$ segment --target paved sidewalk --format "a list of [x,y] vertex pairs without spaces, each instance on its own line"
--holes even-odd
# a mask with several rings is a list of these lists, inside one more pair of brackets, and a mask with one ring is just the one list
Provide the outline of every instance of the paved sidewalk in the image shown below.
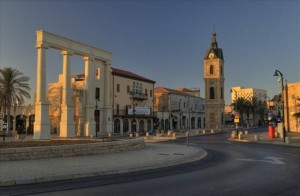
[[184,145],[164,143],[146,143],[145,148],[138,150],[118,153],[89,156],[66,157],[60,158],[43,159],[35,160],[14,161],[0,162],[0,186],[8,186],[33,183],[37,183],[51,181],[88,177],[103,175],[119,174],[124,173],[158,168],[182,164],[199,160],[208,154],[205,150],[198,148]]
[[[291,132],[287,132],[285,136],[289,138],[285,140],[287,141],[285,143],[283,140],[283,138],[274,138],[270,139],[269,136],[268,132],[256,133],[251,133],[251,131],[250,130],[248,134],[244,134],[245,132],[244,130],[243,132],[242,139],[234,139],[230,138],[229,140],[233,141],[242,142],[260,143],[267,144],[279,145],[286,146],[300,147],[300,133]],[[257,136],[258,140],[255,140],[255,135]]]

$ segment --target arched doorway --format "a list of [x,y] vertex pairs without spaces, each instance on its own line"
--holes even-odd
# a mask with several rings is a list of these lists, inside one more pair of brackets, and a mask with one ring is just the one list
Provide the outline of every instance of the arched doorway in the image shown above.
[[120,120],[118,119],[117,118],[114,122],[114,133],[120,133]]
[[198,128],[202,128],[201,123],[202,125],[202,121],[200,116],[197,121],[197,126]]
[[191,129],[195,129],[195,117],[192,117],[191,120]]
[[147,131],[150,132],[151,130],[151,121],[152,120],[148,119],[147,124]]
[[164,120],[162,118],[161,120],[160,127],[163,131],[165,127],[164,123]]
[[139,123],[139,132],[144,132],[144,120],[140,120]]
[[169,130],[170,129],[169,126],[169,120],[167,118],[165,121],[165,130]]
[[136,132],[136,124],[137,124],[135,119],[133,119],[131,123],[131,130],[132,132]]
[[19,134],[23,133],[27,130],[25,129],[26,121],[27,117],[21,114],[22,115],[17,115],[16,118],[16,129],[18,133]]
[[124,133],[128,133],[129,131],[129,123],[128,119],[125,119],[123,123],[123,131]]

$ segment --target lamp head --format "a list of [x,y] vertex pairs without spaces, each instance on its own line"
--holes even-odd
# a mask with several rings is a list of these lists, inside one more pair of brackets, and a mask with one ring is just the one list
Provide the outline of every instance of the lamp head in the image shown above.
[[273,76],[279,76],[278,73],[278,71],[276,69],[275,72]]

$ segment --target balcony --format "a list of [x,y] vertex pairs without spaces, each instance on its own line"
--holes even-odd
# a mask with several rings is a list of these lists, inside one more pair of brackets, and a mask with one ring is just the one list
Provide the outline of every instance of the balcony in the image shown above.
[[147,114],[148,115],[144,114],[128,114],[128,110],[113,110],[113,116],[116,117],[120,117],[133,118],[133,117],[137,118],[142,117],[153,117],[153,113],[151,110],[149,115]]
[[135,93],[133,94],[132,95],[133,99],[140,100],[147,100],[148,99],[148,95],[146,94],[139,93]]

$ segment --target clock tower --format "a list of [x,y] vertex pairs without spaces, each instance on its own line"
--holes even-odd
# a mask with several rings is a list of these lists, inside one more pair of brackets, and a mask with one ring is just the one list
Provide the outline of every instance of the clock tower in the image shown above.
[[225,104],[224,97],[224,80],[225,82],[224,73],[224,60],[222,50],[221,48],[218,48],[218,44],[216,40],[216,34],[214,31],[212,34],[212,40],[210,48],[206,51],[204,59],[204,71],[205,93],[205,127],[209,129],[219,129],[223,127],[224,123],[224,108]]

